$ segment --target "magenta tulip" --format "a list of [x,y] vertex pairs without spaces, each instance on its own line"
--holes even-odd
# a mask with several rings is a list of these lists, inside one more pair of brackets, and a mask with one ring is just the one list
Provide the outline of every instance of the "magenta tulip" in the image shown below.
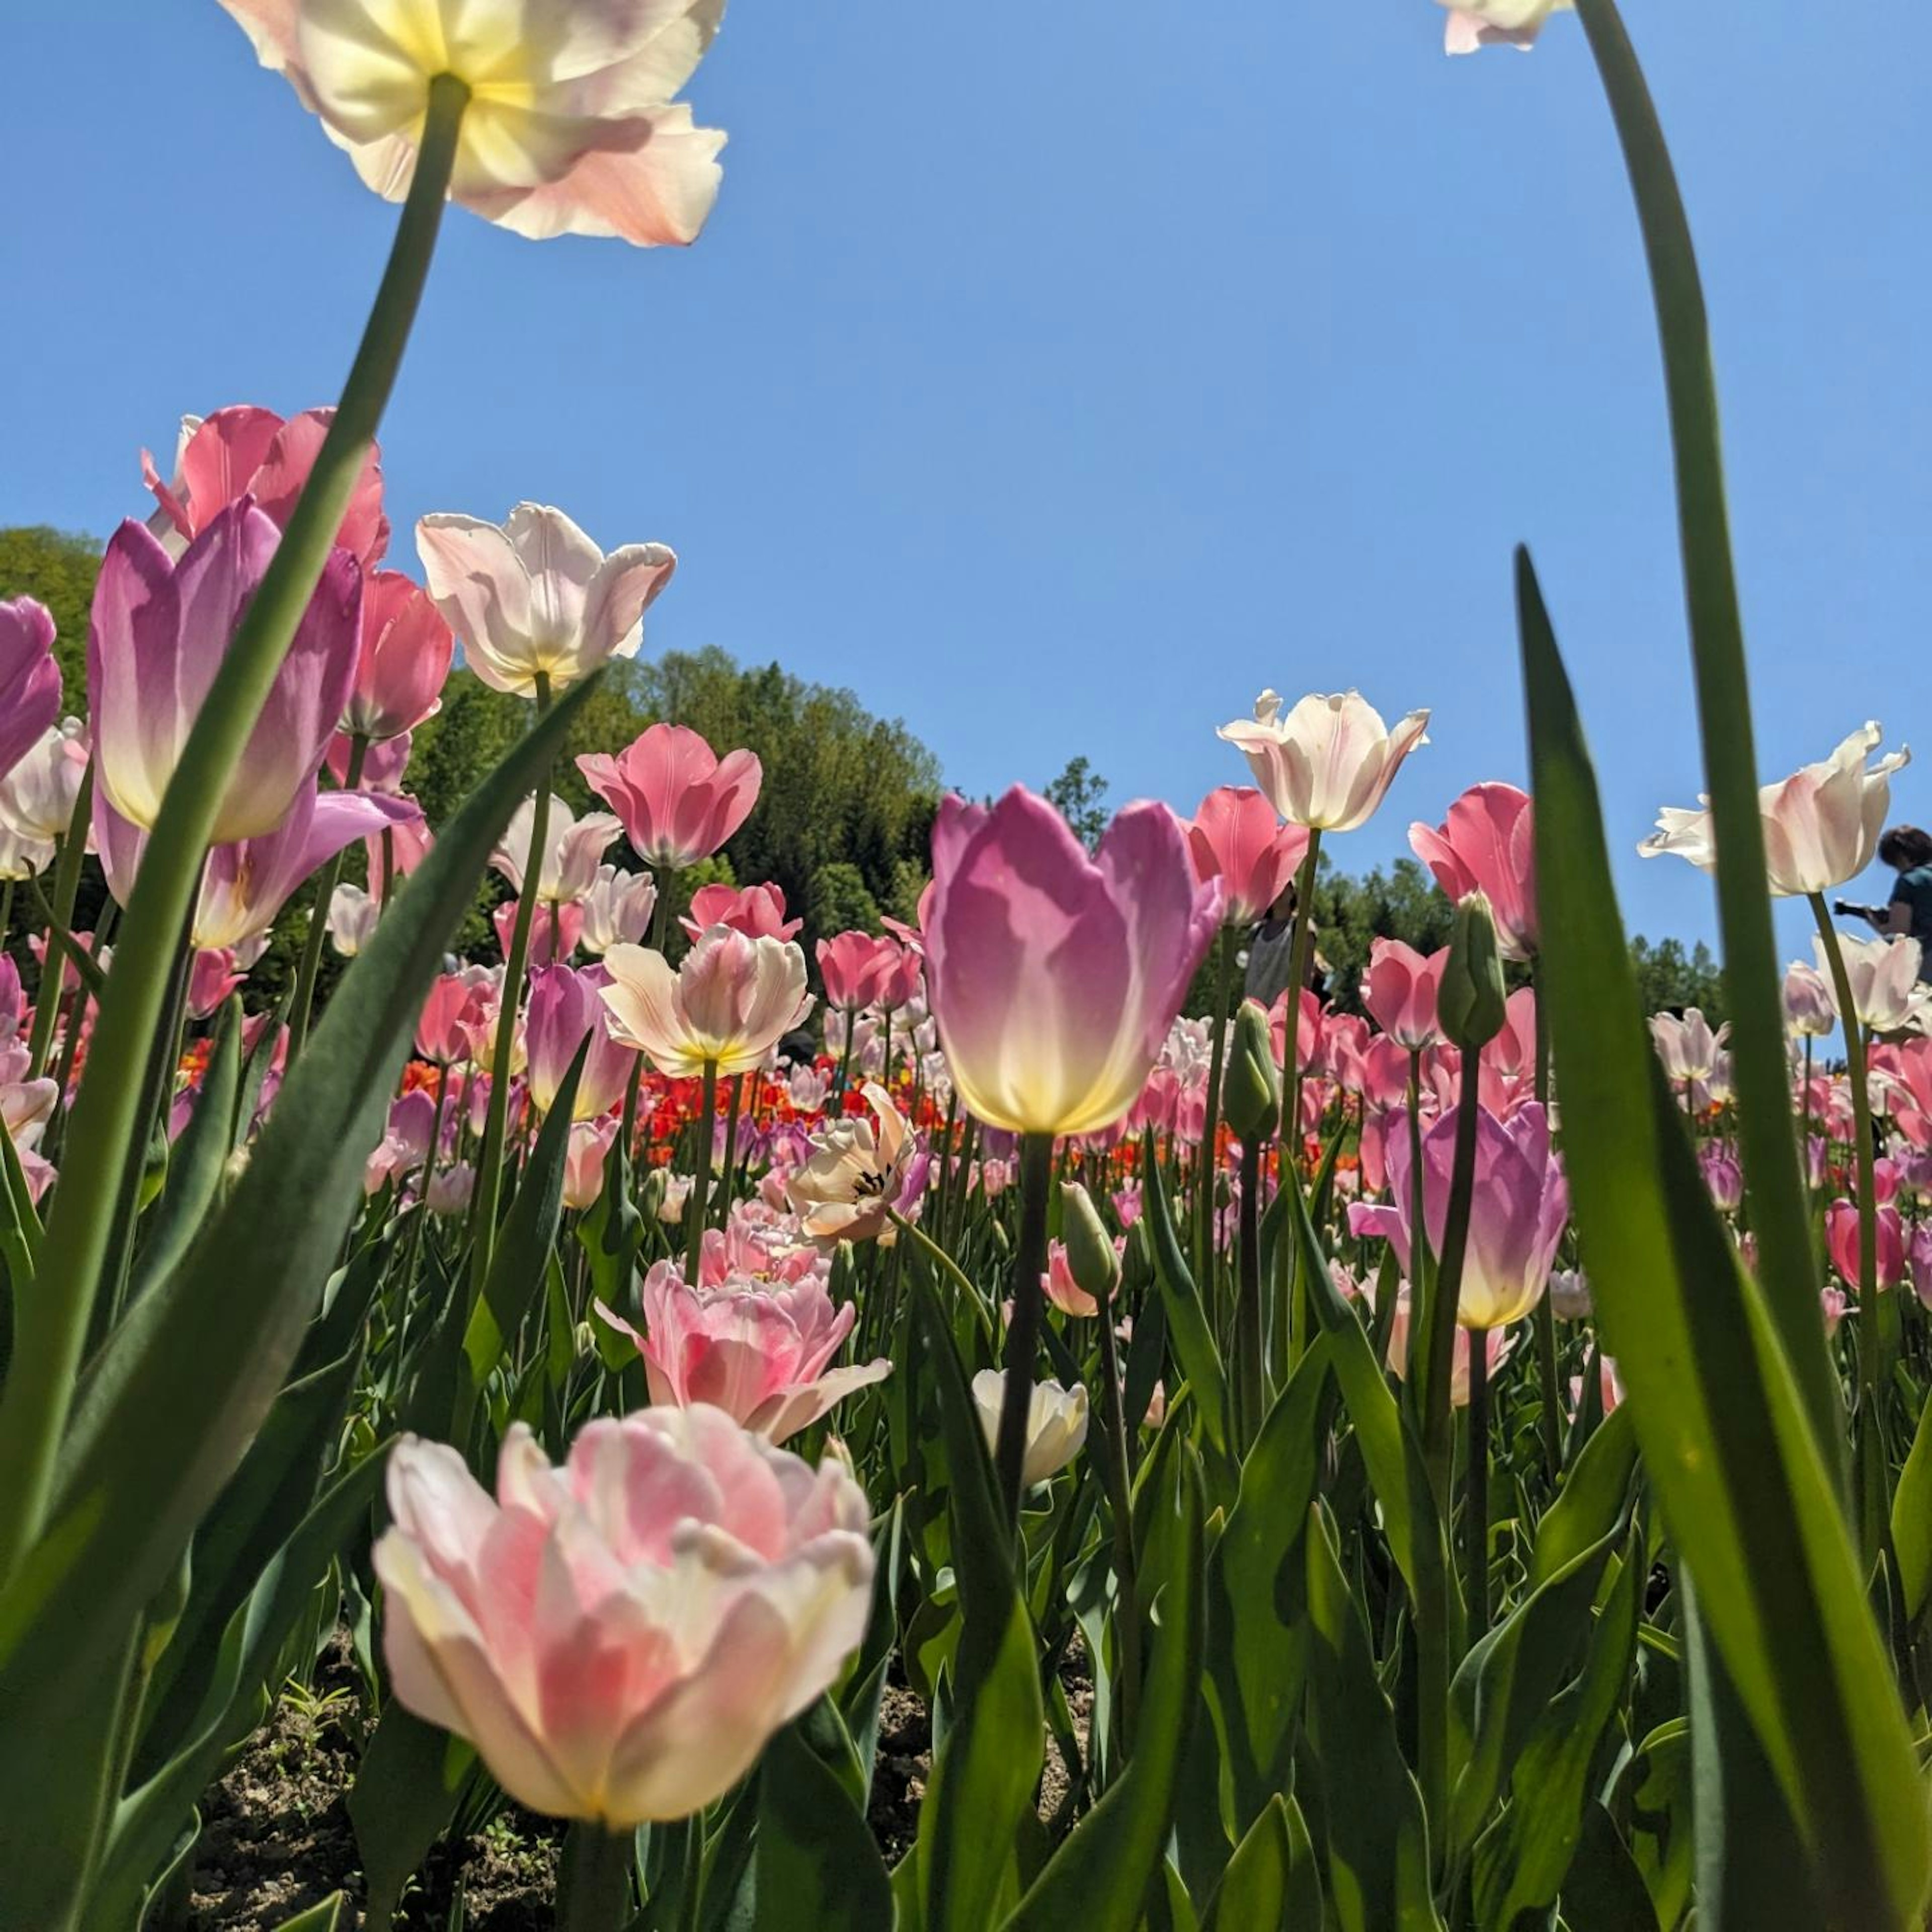
[[358,657],[353,686],[341,721],[343,730],[378,741],[400,738],[437,711],[454,652],[454,635],[425,591],[402,572],[384,570],[371,572],[364,582]]
[[720,760],[697,731],[661,722],[650,727],[620,755],[584,754],[576,761],[587,783],[616,812],[639,857],[661,872],[681,870],[714,855],[742,825],[757,801],[762,780],[761,762],[751,751],[735,749]]
[[969,1110],[987,1124],[1022,1132],[1066,1134],[1095,1132],[1120,1120],[1136,1103],[1220,919],[1220,886],[1197,880],[1181,824],[1164,805],[1131,804],[1118,815],[1090,856],[1052,806],[1018,786],[989,808],[950,796],[942,802],[933,834],[934,891],[924,926],[928,999],[957,1090]]
[[1202,802],[1188,829],[1190,849],[1201,879],[1220,878],[1223,891],[1222,918],[1228,925],[1244,926],[1257,922],[1294,880],[1306,853],[1310,834],[1305,826],[1281,824],[1268,800],[1253,788],[1222,786],[1210,793]]
[[1418,821],[1409,827],[1409,843],[1453,902],[1480,890],[1490,902],[1501,949],[1507,957],[1527,960],[1536,953],[1538,933],[1531,801],[1519,788],[1499,782],[1473,785],[1451,805],[1442,827],[1432,829]]
[[573,1118],[588,1121],[609,1112],[623,1096],[638,1052],[614,1040],[608,1025],[609,1010],[601,997],[600,987],[608,980],[601,968],[584,972],[558,964],[533,972],[526,1012],[526,1079],[532,1100],[539,1112],[548,1114],[578,1049],[588,1036],[590,1044],[575,1097]]
[[7,773],[28,755],[54,724],[59,714],[62,692],[62,673],[52,653],[56,634],[55,621],[46,607],[29,596],[0,603],[0,776]]
[[[1858,1209],[1854,1201],[1840,1198],[1831,1203],[1826,1213],[1826,1244],[1832,1264],[1847,1284],[1856,1288],[1860,1280]],[[1876,1210],[1876,1285],[1881,1292],[1893,1288],[1904,1278],[1906,1268],[1906,1244],[1904,1225],[1898,1208],[1887,1204]]]
[[862,931],[850,930],[818,940],[816,952],[828,1007],[850,1014],[872,1006],[878,997],[880,980],[899,955],[900,949],[892,939],[876,938]]

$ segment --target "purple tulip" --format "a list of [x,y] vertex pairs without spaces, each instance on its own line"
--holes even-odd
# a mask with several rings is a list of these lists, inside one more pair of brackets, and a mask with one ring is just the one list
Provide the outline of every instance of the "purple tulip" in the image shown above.
[[590,1120],[609,1111],[622,1096],[638,1052],[612,1038],[600,988],[610,981],[602,967],[582,970],[556,964],[532,973],[526,1017],[526,1075],[532,1099],[541,1112],[548,1113],[574,1054],[588,1034],[592,1042],[576,1095],[574,1118]]
[[39,741],[58,716],[62,692],[62,673],[52,654],[56,628],[50,611],[34,598],[23,597],[0,603],[0,776],[13,769]]

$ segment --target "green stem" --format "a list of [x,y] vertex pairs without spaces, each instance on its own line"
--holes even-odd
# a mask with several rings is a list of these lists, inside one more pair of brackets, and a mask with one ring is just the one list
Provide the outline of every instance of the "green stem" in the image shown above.
[[994,1313],[986,1298],[943,1246],[895,1208],[888,1210],[888,1218],[902,1236],[909,1236],[926,1256],[948,1276],[965,1296],[990,1341],[994,1329]]
[[52,923],[49,929],[30,1040],[28,1079],[38,1078],[45,1070],[62,998],[68,934],[70,930],[91,818],[94,768],[91,759],[82,779],[68,835],[62,841],[56,874]]
[[1129,1479],[1127,1437],[1122,1386],[1114,1328],[1114,1310],[1103,1304],[1098,1319],[1102,1387],[1102,1413],[1109,1451],[1103,1460],[1112,1533],[1116,1592],[1114,1623],[1120,1651],[1115,1681],[1119,1746],[1114,1762],[1124,1765],[1132,1756],[1140,1701],[1142,1647]]
[[416,167],[382,283],[338,408],[285,533],[202,704],[152,830],[130,904],[122,944],[92,1039],[88,1078],[76,1100],[43,1256],[44,1278],[62,1283],[61,1294],[22,1298],[15,1309],[14,1352],[0,1406],[0,1465],[9,1474],[0,1492],[0,1577],[10,1580],[43,1526],[82,1350],[107,1261],[116,1195],[126,1182],[141,1119],[142,1071],[163,1016],[174,948],[192,908],[204,857],[230,777],[246,748],[332,548],[395,378],[428,272],[469,95],[462,82],[443,74],[432,80]]
[[[1265,1381],[1259,1241],[1260,1136],[1250,1135],[1242,1140],[1238,1234],[1240,1283],[1236,1335],[1238,1418],[1242,1454],[1251,1448],[1261,1428],[1265,1405]],[[1286,1178],[1282,1185],[1295,1184]]]
[[686,1280],[694,1288],[700,1279],[703,1234],[706,1220],[709,1188],[712,1160],[718,1068],[716,1061],[705,1061],[700,1082],[700,1109],[697,1128],[692,1192],[686,1206],[684,1220],[686,1232]]
[[1046,1263],[1048,1195],[1052,1176],[1053,1136],[1029,1132],[1021,1141],[1022,1222],[1013,1276],[1013,1312],[1006,1340],[1003,1398],[996,1439],[995,1471],[1008,1521],[1016,1529],[1019,1518],[1024,1455],[1042,1320],[1042,1277]]
[[566,1836],[559,1882],[556,1924],[560,1932],[616,1932],[628,1922],[630,1910],[630,1881],[635,1861],[635,1837],[634,1832],[613,1831],[596,1820],[581,1820],[572,1822]]
[[[344,856],[339,851],[326,862],[317,878],[290,1018],[290,1034],[285,1066],[293,1066],[305,1042],[333,895],[340,874]],[[360,784],[370,741],[366,733],[352,734],[344,790],[352,792]]]
[[1213,1002],[1210,1012],[1210,1060],[1203,1137],[1199,1159],[1196,1221],[1196,1278],[1218,1330],[1220,1318],[1214,1308],[1214,1195],[1218,1166],[1216,1154],[1228,1014],[1228,987],[1236,936],[1233,927],[1223,926],[1218,938]]
[[1405,1382],[1412,1412],[1420,1428],[1427,1386],[1427,1309],[1430,1305],[1430,1255],[1426,1229],[1420,1104],[1421,1052],[1412,1048],[1407,1088],[1407,1132],[1410,1162],[1410,1272],[1411,1312]]
[[[1546,1477],[1552,1487],[1558,1480],[1562,1463],[1561,1394],[1554,1312],[1546,1292],[1538,1298],[1531,1316],[1537,1353],[1540,1406],[1540,1432]],[[1537,1101],[1547,1110],[1550,1093],[1550,1040],[1545,1005],[1540,986],[1534,988],[1534,1091]]]
[[1451,1396],[1454,1345],[1473,1193],[1478,1118],[1478,1051],[1463,1050],[1450,1194],[1446,1209],[1442,1250],[1427,1310],[1426,1379],[1422,1413],[1424,1456],[1445,1521],[1449,1510],[1453,1414]]
[[1466,1586],[1468,1641],[1472,1644],[1484,1636],[1489,1628],[1488,1527],[1489,1413],[1487,1330],[1472,1329],[1468,1331],[1468,1454],[1464,1522]]
[[1312,903],[1322,838],[1321,829],[1311,827],[1304,857],[1298,875],[1296,904],[1291,951],[1291,977],[1284,1058],[1286,1060],[1282,1136],[1284,1153],[1294,1154],[1294,1170],[1298,1184],[1300,1146],[1300,1103],[1301,1071],[1299,1041],[1300,999],[1308,977],[1312,932]]
[[718,1225],[722,1229],[727,1223],[730,1213],[736,1160],[736,1149],[744,1076],[731,1077],[727,1105],[725,1138],[722,1167],[724,1181],[718,1197]]
[[[470,1221],[472,1232],[472,1296],[480,1296],[491,1264],[500,1197],[517,1017],[522,1002],[534,916],[548,844],[550,796],[548,767],[540,775],[533,798],[529,843],[500,994],[484,1138],[478,1161]],[[535,674],[535,704],[538,716],[548,710],[550,700],[550,678],[541,670]]]
[[1858,1423],[1853,1445],[1861,1546],[1868,1568],[1877,1560],[1889,1519],[1886,1501],[1887,1474],[1882,1424],[1883,1394],[1890,1379],[1877,1283],[1875,1150],[1865,1040],[1841,946],[1825,899],[1815,892],[1808,898],[1831,976],[1846,1042],[1848,1079],[1853,1108],[1856,1190],[1858,1220]]
[[1767,1298],[1827,1468],[1842,1468],[1843,1410],[1817,1311],[1820,1280],[1790,1103],[1780,979],[1771,914],[1743,630],[1730,538],[1718,400],[1705,302],[1692,237],[1662,128],[1615,0],[1578,0],[1579,10],[1604,86],[1632,184],[1650,271],[1663,355],[1673,449],[1680,533],[1702,752],[1715,837],[1715,874],[1737,1092],[1739,1138]]

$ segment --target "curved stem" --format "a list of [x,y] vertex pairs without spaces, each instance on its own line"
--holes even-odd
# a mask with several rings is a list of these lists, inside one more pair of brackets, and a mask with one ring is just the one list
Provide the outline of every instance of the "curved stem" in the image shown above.
[[204,856],[231,774],[243,754],[329,554],[400,367],[434,251],[469,92],[453,75],[433,80],[415,172],[376,301],[329,430],[281,541],[201,706],[152,830],[128,909],[122,944],[91,1041],[88,1077],[76,1103],[42,1259],[43,1279],[61,1283],[61,1294],[23,1298],[16,1306],[15,1348],[0,1406],[0,1465],[9,1474],[0,1492],[0,1578],[10,1578],[43,1525],[85,1342],[106,1263],[117,1194],[128,1184],[130,1151],[146,1124],[140,1115],[144,1063],[164,1015],[174,949],[191,909]]
[[[326,862],[317,878],[291,1010],[286,1066],[292,1066],[305,1042],[332,898],[343,865],[343,854],[338,851]],[[360,784],[370,742],[368,734],[358,732],[352,735],[344,788],[352,792]]]
[[1120,1374],[1113,1326],[1114,1311],[1110,1305],[1102,1306],[1097,1322],[1102,1380],[1102,1413],[1109,1451],[1103,1460],[1113,1544],[1116,1592],[1114,1624],[1120,1654],[1117,1678],[1119,1749],[1114,1762],[1124,1764],[1131,1757],[1140,1702],[1142,1644],[1128,1472],[1127,1437]]
[[1006,1336],[1004,1362],[1005,1377],[996,1443],[995,1471],[1009,1524],[1018,1528],[1028,1423],[1042,1318],[1042,1277],[1046,1262],[1048,1207],[1053,1159],[1053,1137],[1051,1134],[1030,1133],[1022,1136],[1020,1154],[1022,1216],[1013,1277],[1013,1314]]
[[28,1079],[38,1078],[45,1070],[62,999],[67,934],[70,930],[91,815],[94,767],[91,758],[82,779],[68,833],[62,842],[56,875],[52,921],[49,928],[29,1044]]
[[984,1294],[964,1272],[948,1252],[921,1228],[895,1208],[888,1210],[888,1218],[902,1235],[909,1236],[925,1254],[964,1293],[990,1342],[994,1332],[993,1312]]
[[1444,1219],[1444,1238],[1435,1286],[1426,1313],[1427,1327],[1426,1378],[1422,1412],[1424,1454],[1435,1491],[1446,1519],[1449,1504],[1453,1413],[1451,1399],[1454,1344],[1473,1193],[1477,1132],[1479,1052],[1466,1049],[1463,1052],[1449,1198]]

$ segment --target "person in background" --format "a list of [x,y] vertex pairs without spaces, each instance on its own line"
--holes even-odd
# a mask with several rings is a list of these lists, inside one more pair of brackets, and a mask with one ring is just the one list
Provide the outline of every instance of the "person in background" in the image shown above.
[[[1297,894],[1292,884],[1283,889],[1260,922],[1252,928],[1246,950],[1240,958],[1244,970],[1243,995],[1270,1009],[1288,986],[1293,972],[1293,931]],[[1307,982],[1319,992],[1324,974],[1316,932],[1311,922]]]
[[1898,873],[1888,904],[1882,907],[1858,905],[1840,901],[1838,910],[1864,918],[1883,935],[1911,937],[1922,946],[1919,980],[1932,983],[1932,835],[1914,826],[1898,826],[1886,831],[1876,848],[1878,860]]

